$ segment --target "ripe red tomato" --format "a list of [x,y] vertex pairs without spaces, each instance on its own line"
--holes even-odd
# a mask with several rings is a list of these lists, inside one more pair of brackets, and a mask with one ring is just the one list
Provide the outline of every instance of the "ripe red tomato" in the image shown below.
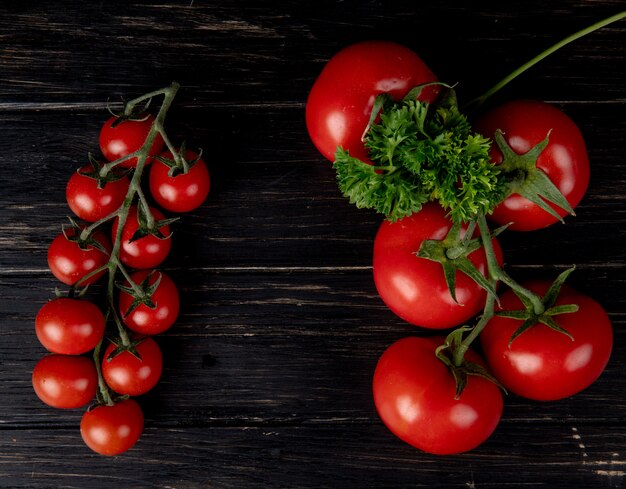
[[[504,134],[504,138],[516,153],[523,154],[542,141],[549,134],[549,143],[537,159],[537,167],[544,171],[573,208],[581,201],[587,189],[590,177],[589,161],[584,140],[580,131],[574,122],[565,114],[553,106],[543,102],[531,100],[516,100],[504,104],[492,110],[480,118],[475,125],[475,131],[493,139],[496,129],[500,129]],[[556,218],[525,198],[513,193],[492,212],[491,219],[500,225],[512,223],[508,229],[523,231],[540,229],[557,222]],[[496,164],[502,163],[502,154],[495,144],[492,151],[492,161]],[[550,204],[562,217],[566,215],[566,211],[554,205]]]
[[58,355],[53,354],[44,357],[36,364],[32,376],[32,384],[36,394],[44,403],[52,407],[66,409],[77,408],[85,405],[95,398],[98,382],[97,373],[93,360],[80,356]]
[[[141,149],[145,142],[155,118],[152,114],[146,114],[144,118],[140,120],[125,120],[116,125],[112,125],[119,119],[113,116],[106,121],[101,129],[99,137],[99,142],[102,154],[109,161],[113,161]],[[149,152],[149,156],[145,162],[149,165],[152,161],[152,157],[159,154],[163,148],[164,142],[160,134],[157,134]],[[133,158],[122,162],[119,166],[128,168],[137,166],[137,158]]]
[[[160,227],[159,231],[165,236],[164,240],[153,235],[149,235],[133,241],[130,241],[139,227],[137,206],[133,205],[129,210],[128,216],[122,231],[122,244],[120,248],[120,259],[124,264],[136,269],[142,269],[153,268],[160,264],[167,256],[171,248],[171,244],[170,229],[168,225]],[[164,215],[158,210],[151,207],[150,210],[156,221],[164,219]],[[112,236],[114,241],[117,232],[119,219],[116,218],[112,227]]]
[[[55,238],[48,249],[48,265],[55,277],[67,285],[75,284],[91,272],[104,265],[108,262],[112,247],[110,242],[102,231],[97,231],[92,237],[108,252],[106,253],[89,244],[82,250],[78,243],[69,239],[62,233]],[[80,282],[81,287],[95,282],[103,276],[105,269],[85,280]],[[66,230],[67,236],[71,237],[75,236],[74,228],[70,228]]]
[[102,363],[102,373],[106,382],[115,392],[125,395],[138,396],[146,393],[158,383],[162,372],[162,353],[156,341],[148,336],[134,347],[141,359],[126,350],[109,360],[109,356],[117,346],[110,343],[105,352]]
[[[349,151],[352,156],[368,161],[367,152],[361,139],[369,121],[376,96],[382,93],[388,93],[396,100],[400,100],[415,86],[437,80],[434,74],[414,52],[401,45],[385,41],[365,41],[350,46],[337,53],[326,65],[311,89],[306,106],[306,122],[309,134],[316,147],[327,159],[334,161],[334,155],[338,145]],[[435,99],[437,92],[436,87],[426,87],[420,95],[419,99],[430,103]]]
[[125,315],[135,300],[132,295],[124,291],[120,291],[119,302],[119,308],[123,321],[131,330],[144,335],[152,335],[162,333],[173,325],[179,313],[179,294],[176,286],[170,277],[162,272],[147,270],[136,271],[131,276],[133,283],[140,284],[151,273],[153,274],[147,284],[152,285],[160,278],[159,285],[150,298],[155,307],[151,308],[144,304],[138,305],[130,314]]
[[121,454],[134,446],[143,431],[144,423],[143,413],[138,403],[130,398],[117,403],[113,406],[101,405],[85,412],[81,420],[80,428],[82,438],[88,447],[99,454],[111,456]]
[[[552,318],[575,338],[573,342],[569,337],[542,324],[537,324],[520,335],[508,346],[511,336],[521,324],[521,320],[499,317],[494,317],[487,325],[480,335],[483,351],[493,373],[507,389],[523,397],[542,401],[559,399],[573,395],[591,385],[600,375],[608,362],[612,348],[613,337],[611,324],[605,311],[598,303],[589,297],[564,285],[555,305],[576,304],[580,307],[577,312],[557,315]],[[500,309],[509,310],[523,309],[522,303],[510,289],[500,297]],[[547,281],[534,281],[523,285],[538,294],[545,294],[551,284]]]
[[[202,204],[208,195],[210,188],[210,176],[206,164],[202,159],[198,159],[189,170],[188,173],[181,173],[171,177],[167,174],[171,169],[164,163],[157,160],[150,169],[149,181],[151,194],[160,206],[169,211],[181,213],[188,212],[197,208]],[[198,158],[198,154],[188,149],[185,154],[186,161],[194,161]],[[172,159],[172,154],[169,150],[160,155],[167,159]]]
[[35,327],[37,336],[42,345],[51,352],[67,355],[77,355],[92,351],[103,337],[105,329],[105,323],[104,316],[96,305],[88,301],[69,298],[57,298],[46,303],[37,314],[35,321]]
[[[385,220],[378,231],[374,244],[373,266],[375,284],[381,298],[392,311],[403,319],[412,324],[428,328],[443,329],[458,325],[476,315],[484,307],[486,292],[479,285],[462,272],[456,273],[456,295],[458,303],[454,302],[448,289],[441,264],[415,255],[424,240],[440,240],[446,237],[452,225],[440,205],[433,203],[426,203],[420,211],[393,223]],[[487,272],[486,256],[482,247],[469,255],[469,259],[484,276]],[[502,253],[498,242],[494,238],[493,243],[497,259],[502,264]]]
[[[386,426],[399,438],[417,448],[433,454],[452,454],[468,451],[483,443],[494,431],[501,417],[503,405],[502,396],[498,387],[488,380],[475,376],[468,376],[468,382],[459,399],[455,399],[456,384],[448,367],[436,357],[435,351],[444,341],[443,337],[418,338],[410,337],[397,341],[386,350],[378,361],[373,380],[374,402],[379,415]],[[482,359],[475,352],[468,350],[465,359],[484,366]]]
[[97,180],[83,174],[94,170],[92,165],[86,165],[72,175],[68,182],[66,189],[66,198],[69,206],[74,213],[80,218],[89,222],[94,222],[99,220],[117,210],[123,203],[129,187],[129,181],[127,177],[123,176],[119,179],[105,183],[102,189],[98,188],[98,184]]

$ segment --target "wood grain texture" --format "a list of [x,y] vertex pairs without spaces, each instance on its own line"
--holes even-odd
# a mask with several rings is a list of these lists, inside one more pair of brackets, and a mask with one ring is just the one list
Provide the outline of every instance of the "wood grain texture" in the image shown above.
[[[464,3],[460,2],[296,1],[257,0],[156,2],[41,2],[26,0],[0,5],[0,422],[0,487],[7,488],[394,487],[528,489],[623,488],[626,471],[626,384],[626,299],[624,295],[626,260],[625,68],[624,23],[615,24],[567,47],[508,87],[498,98],[533,97],[556,103],[580,125],[589,149],[593,177],[586,197],[566,224],[533,233],[501,235],[508,268],[518,279],[553,275],[575,262],[572,286],[597,298],[607,308],[615,329],[615,350],[606,371],[592,387],[567,401],[536,403],[508,395],[503,420],[492,437],[474,452],[452,457],[433,457],[415,450],[393,437],[378,420],[371,397],[371,376],[379,355],[392,342],[404,336],[430,334],[401,322],[378,298],[371,276],[372,243],[381,217],[352,207],[338,193],[332,170],[309,141],[303,118],[307,92],[327,59],[344,45],[363,39],[382,38],[398,41],[417,51],[441,79],[459,83],[459,95],[467,100],[559,38],[624,8],[623,1],[599,0]],[[102,458],[89,452],[78,433],[81,410],[61,411],[42,406],[29,385],[32,367],[45,353],[34,334],[33,319],[56,285],[46,267],[46,249],[69,213],[63,194],[68,176],[97,148],[98,127],[107,116],[106,106],[175,81],[183,85],[166,125],[172,136],[204,148],[214,181],[208,203],[175,223],[174,250],[164,267],[180,287],[183,299],[181,317],[172,330],[157,338],[165,356],[165,372],[157,389],[139,399],[146,415],[146,430],[136,448],[122,457]],[[96,301],[102,301],[99,286],[88,293]]]

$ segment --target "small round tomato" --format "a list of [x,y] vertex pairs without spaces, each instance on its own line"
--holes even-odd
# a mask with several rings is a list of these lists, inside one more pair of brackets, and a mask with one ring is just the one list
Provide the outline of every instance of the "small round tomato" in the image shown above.
[[[536,324],[521,334],[508,346],[512,335],[521,325],[523,321],[497,316],[490,320],[480,336],[484,354],[494,374],[507,389],[523,397],[543,401],[561,399],[577,393],[589,386],[599,377],[608,362],[611,353],[613,340],[612,328],[607,314],[599,304],[588,296],[579,293],[567,286],[563,286],[555,305],[576,304],[580,307],[577,312],[552,316],[559,326],[565,329],[574,339],[543,324]],[[510,289],[500,297],[500,310],[523,310],[522,302]],[[534,281],[523,285],[537,294],[545,294],[551,284],[547,281]]]
[[[565,114],[555,107],[543,102],[531,100],[516,100],[504,104],[483,115],[476,123],[475,130],[492,139],[497,129],[501,130],[509,146],[518,154],[525,154],[549,135],[549,142],[537,159],[537,167],[545,172],[573,208],[581,201],[587,189],[590,177],[590,171],[587,151],[581,132],[573,121]],[[557,222],[557,218],[518,194],[513,194],[496,207],[490,218],[499,225],[512,223],[507,229],[522,231],[528,231],[543,228]],[[502,154],[495,143],[492,150],[492,160],[496,165],[502,162]],[[549,204],[562,217],[566,215],[566,211],[553,204]]]
[[[306,122],[309,134],[314,144],[324,157],[333,161],[337,146],[349,151],[350,155],[369,162],[366,149],[361,139],[369,121],[376,96],[382,93],[387,93],[396,100],[400,100],[413,88],[419,85],[437,80],[434,74],[414,52],[403,46],[392,42],[382,41],[365,41],[350,46],[342,50],[330,59],[313,85],[306,104]],[[426,87],[420,94],[420,100],[431,102],[435,99],[437,92],[436,87]]]
[[[487,292],[463,272],[456,272],[456,296],[458,303],[454,301],[447,286],[441,264],[415,255],[425,240],[441,240],[445,238],[452,225],[445,212],[438,204],[428,203],[423,206],[422,210],[396,222],[384,221],[379,229],[374,242],[373,270],[375,284],[381,298],[393,312],[409,323],[427,328],[440,329],[450,328],[468,320],[483,309]],[[467,257],[483,276],[487,274],[487,264],[484,249],[480,248]],[[493,244],[497,260],[502,264],[502,253],[497,241],[494,237]]]
[[138,403],[131,399],[126,399],[111,406],[101,405],[85,412],[81,420],[80,428],[82,438],[88,447],[99,454],[111,456],[121,454],[134,446],[143,431],[144,423],[144,415]]
[[96,305],[88,301],[69,298],[57,298],[46,303],[37,314],[35,321],[35,327],[37,336],[42,345],[51,352],[68,355],[79,355],[90,351],[95,348],[104,335],[105,327],[104,316]]
[[80,356],[58,355],[53,354],[44,357],[35,366],[32,376],[32,383],[35,393],[45,404],[56,408],[69,409],[81,407],[95,398],[98,381],[97,372],[93,360]]
[[[208,195],[210,188],[210,176],[206,164],[202,159],[198,159],[198,154],[190,150],[186,150],[184,158],[190,162],[196,161],[187,173],[180,173],[171,177],[168,174],[170,167],[158,160],[151,166],[149,180],[151,193],[159,205],[170,212],[188,212],[197,208],[202,204]],[[166,159],[173,159],[172,153],[168,151],[160,155]]]
[[[147,114],[137,119],[133,119],[125,120],[116,124],[118,117],[113,116],[106,121],[100,131],[99,140],[101,151],[104,157],[109,161],[114,161],[138,150],[142,148],[150,131],[155,118],[152,114]],[[146,165],[152,163],[152,158],[160,153],[164,145],[164,141],[160,134],[157,134],[149,152],[149,156],[146,161]],[[120,164],[121,167],[136,167],[137,163],[137,158],[132,158]]]
[[[148,285],[153,286],[160,277],[160,281],[156,289],[149,299],[154,307],[144,304],[139,305],[127,314],[135,299],[132,295],[122,290],[119,297],[119,308],[123,321],[131,330],[144,335],[153,335],[161,333],[168,329],[174,324],[179,312],[179,294],[176,286],[170,277],[164,273],[151,270],[141,270],[132,274],[131,278],[135,284],[140,284],[151,274]],[[125,283],[126,287],[130,285]]]
[[[455,399],[456,383],[449,369],[436,355],[435,351],[444,341],[444,337],[419,338],[409,337],[397,341],[386,350],[378,361],[373,380],[374,402],[379,415],[386,426],[399,438],[417,448],[433,454],[453,454],[468,451],[483,443],[494,431],[501,417],[503,406],[502,396],[498,387],[493,382],[470,374],[466,386],[459,398]],[[467,360],[484,366],[483,360],[471,349],[464,355]]]
[[147,393],[158,383],[162,372],[162,353],[156,341],[149,337],[145,337],[134,348],[140,358],[128,351],[123,351],[110,359],[110,354],[116,349],[116,345],[110,343],[105,352],[102,363],[102,374],[107,384],[116,392],[123,395],[137,396]]
[[80,218],[89,222],[95,222],[116,211],[122,204],[126,196],[129,186],[129,179],[125,176],[105,183],[102,188],[98,188],[98,183],[96,179],[86,175],[85,173],[94,171],[93,165],[86,165],[72,175],[68,182],[66,189],[66,199],[71,210]]
[[99,243],[107,252],[107,254],[92,245],[86,245],[83,250],[78,242],[71,240],[76,234],[73,228],[66,229],[66,236],[62,233],[55,238],[49,247],[47,256],[49,268],[57,279],[68,285],[72,285],[81,282],[77,285],[83,286],[94,283],[102,277],[106,270],[103,270],[85,280],[82,280],[85,276],[104,265],[108,262],[112,244],[102,231],[97,231],[93,235],[93,239]]
[[[129,210],[128,216],[122,231],[122,243],[120,249],[120,259],[124,264],[136,269],[142,269],[153,268],[159,265],[167,256],[171,248],[171,242],[170,229],[168,225],[160,227],[159,231],[165,238],[160,238],[154,235],[148,235],[130,242],[133,237],[139,228],[138,210],[135,204]],[[150,210],[155,220],[158,221],[164,219],[164,215],[158,210],[151,207]],[[116,218],[112,227],[112,236],[114,241],[118,230],[119,219]]]

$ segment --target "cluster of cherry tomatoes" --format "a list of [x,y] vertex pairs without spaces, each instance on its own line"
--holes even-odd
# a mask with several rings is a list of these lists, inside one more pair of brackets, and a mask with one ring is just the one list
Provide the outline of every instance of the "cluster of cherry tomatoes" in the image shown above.
[[[468,375],[467,382],[459,396],[457,373],[437,355],[447,340],[443,337],[409,337],[390,345],[380,359],[373,377],[374,402],[381,419],[394,434],[415,447],[436,454],[451,454],[473,449],[487,439],[500,421],[503,407],[502,391],[494,380],[513,393],[533,400],[554,400],[573,395],[590,385],[603,372],[612,350],[612,329],[606,313],[596,301],[562,284],[559,278],[556,284],[541,280],[515,285],[501,293],[492,316],[479,334],[484,359],[476,352],[467,349],[464,359],[489,370],[495,379],[487,379],[484,375]],[[391,42],[370,41],[346,47],[330,60],[311,89],[306,109],[306,122],[311,139],[322,154],[332,161],[338,146],[366,163],[371,163],[363,138],[378,94],[387,93],[395,100],[400,100],[413,88],[438,81],[434,74],[412,50]],[[373,254],[373,271],[376,287],[384,303],[401,318],[421,328],[444,330],[458,327],[481,313],[486,302],[487,291],[461,271],[455,272],[456,301],[451,295],[441,264],[416,255],[425,240],[445,240],[453,224],[439,203],[429,202],[419,211],[394,222],[384,221],[375,238]],[[573,209],[583,197],[589,181],[589,162],[582,135],[572,120],[556,107],[539,101],[519,100],[506,103],[472,120],[475,131],[493,140],[500,132],[516,158],[523,158],[549,137],[533,165],[546,175]],[[545,202],[533,202],[512,191],[488,217],[498,225],[510,223],[509,230],[532,231],[556,223],[559,217],[545,211]],[[487,253],[483,246],[467,256],[470,262],[485,278],[490,274]],[[493,267],[502,267],[503,253],[495,237],[490,248]],[[421,92],[418,99],[430,104],[436,100],[436,86]],[[491,146],[491,163],[501,164],[503,156],[500,146]],[[535,305],[526,298],[537,298],[536,316],[528,315]],[[566,214],[562,208],[548,203],[561,217]],[[533,167],[520,173],[536,171]],[[465,334],[472,329],[457,330]]]
[[[44,403],[56,408],[73,409],[93,403],[83,415],[80,427],[83,440],[93,451],[106,455],[116,455],[133,447],[143,431],[144,417],[139,404],[129,396],[141,396],[155,387],[161,376],[163,365],[161,349],[152,336],[168,330],[174,323],[179,313],[179,294],[176,286],[168,275],[156,269],[167,257],[171,247],[170,219],[166,219],[158,209],[148,204],[141,188],[143,167],[149,168],[148,182],[151,197],[164,210],[177,213],[193,210],[202,204],[209,192],[210,180],[206,164],[197,154],[189,150],[177,151],[176,157],[165,145],[162,129],[154,130],[155,116],[145,112],[126,117],[112,116],[102,127],[100,133],[100,149],[108,164],[93,160],[73,173],[67,184],[66,196],[69,207],[82,223],[75,222],[56,237],[48,248],[48,264],[55,277],[70,288],[70,293],[48,301],[38,312],[35,323],[37,337],[50,354],[41,359],[34,368],[32,381],[35,392]],[[81,297],[85,287],[98,281],[109,273],[105,314],[98,305]],[[107,323],[116,324],[112,339],[104,339]]]

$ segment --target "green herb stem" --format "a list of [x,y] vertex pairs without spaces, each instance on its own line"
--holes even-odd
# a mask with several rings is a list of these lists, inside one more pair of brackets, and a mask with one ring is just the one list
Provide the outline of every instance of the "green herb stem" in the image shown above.
[[563,39],[530,60],[515,70],[497,83],[483,94],[467,103],[463,108],[466,109],[477,109],[484,104],[484,102],[520,75],[547,57],[568,44],[597,30],[626,17],[626,11],[624,11],[602,20]]

